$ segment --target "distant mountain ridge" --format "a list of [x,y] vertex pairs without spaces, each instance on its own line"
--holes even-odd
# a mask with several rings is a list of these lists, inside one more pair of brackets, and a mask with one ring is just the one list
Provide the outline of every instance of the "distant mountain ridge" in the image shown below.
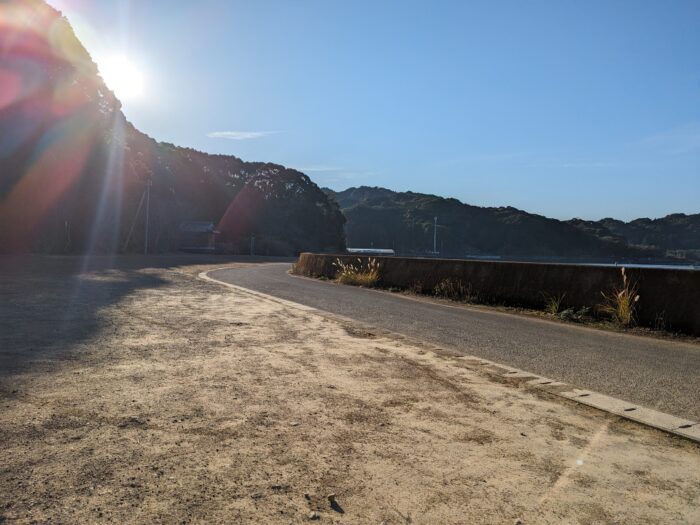
[[489,255],[531,257],[656,259],[666,257],[669,250],[700,250],[700,215],[672,215],[658,220],[640,219],[627,223],[610,219],[599,221],[584,221],[577,219],[561,221],[530,213],[511,207],[488,208],[464,204],[456,199],[411,192],[397,192],[384,188],[362,186],[338,192],[323,189],[337,201],[346,218],[346,237],[349,246],[392,248],[406,254],[425,254],[433,249],[433,218],[438,216],[437,247],[442,256],[463,257],[469,255]]
[[700,214],[684,214],[678,213],[655,219],[641,218],[626,222],[610,218],[606,218],[599,221],[585,221],[578,219],[574,219],[568,222],[584,230],[591,229],[599,231],[599,235],[605,236],[609,235],[624,239],[630,246],[654,247],[664,251],[677,252],[688,251],[692,252],[700,251]]
[[303,173],[271,163],[245,162],[234,156],[214,155],[158,142],[136,129],[123,115],[120,102],[101,80],[94,62],[74,34],[67,20],[42,0],[11,0],[0,3],[0,51],[2,57],[0,105],[0,252],[34,251],[49,252],[143,250],[145,209],[141,200],[147,185],[151,184],[149,249],[159,251],[174,250],[178,245],[178,225],[184,221],[200,220],[217,222],[221,240],[231,251],[246,251],[253,234],[260,254],[292,254],[301,250],[343,250],[343,217],[335,203]]

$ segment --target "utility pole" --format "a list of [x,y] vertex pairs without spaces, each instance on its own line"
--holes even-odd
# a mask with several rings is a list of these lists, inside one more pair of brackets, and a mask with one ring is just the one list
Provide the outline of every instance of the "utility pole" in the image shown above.
[[150,189],[152,185],[152,180],[150,177],[147,182],[146,193],[146,198],[145,221],[145,227],[144,250],[144,255],[148,255],[149,237],[149,220],[150,212],[149,214],[150,202]]
[[144,191],[139,202],[136,212],[134,215],[130,229],[123,247],[123,251],[127,251],[126,250],[128,246],[135,226],[142,207],[144,201],[146,196],[146,191]]
[[436,254],[437,254],[437,248],[436,250],[437,242],[437,221],[438,219],[436,215],[434,218],[434,240],[433,253]]

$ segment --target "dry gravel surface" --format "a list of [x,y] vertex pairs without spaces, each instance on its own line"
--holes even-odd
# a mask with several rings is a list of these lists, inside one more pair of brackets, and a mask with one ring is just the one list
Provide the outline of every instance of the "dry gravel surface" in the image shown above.
[[198,273],[209,268],[194,258],[125,258],[85,263],[71,258],[0,259],[0,523],[346,523],[381,524],[700,523],[700,448],[695,444],[552,396],[445,351],[199,279]]

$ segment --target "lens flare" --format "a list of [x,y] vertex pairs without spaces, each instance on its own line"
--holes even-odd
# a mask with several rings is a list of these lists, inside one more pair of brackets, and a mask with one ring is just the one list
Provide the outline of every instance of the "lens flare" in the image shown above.
[[124,101],[138,99],[143,97],[145,92],[145,79],[141,69],[133,62],[124,56],[113,56],[100,61],[99,62],[98,68],[103,79],[107,85],[115,94],[120,100]]

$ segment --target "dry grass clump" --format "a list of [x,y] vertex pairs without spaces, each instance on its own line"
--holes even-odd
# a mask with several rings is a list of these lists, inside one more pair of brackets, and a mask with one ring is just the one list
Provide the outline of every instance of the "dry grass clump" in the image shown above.
[[545,310],[548,314],[555,315],[560,314],[562,304],[566,294],[565,292],[555,296],[548,294],[544,293],[545,305]]
[[467,284],[458,279],[455,280],[449,278],[441,280],[434,288],[433,292],[435,296],[463,302],[476,302],[477,296],[472,289],[471,283]]
[[337,268],[336,281],[342,284],[347,284],[359,286],[374,287],[378,282],[380,277],[379,262],[373,258],[368,258],[365,264],[359,257],[356,264],[351,262],[345,263],[339,258],[332,264]]
[[612,293],[608,294],[601,292],[605,302],[598,307],[599,311],[611,316],[615,322],[622,326],[630,326],[636,321],[636,306],[639,301],[638,287],[637,283],[632,283],[627,277],[624,267],[621,268],[622,280],[622,287],[615,288]]
[[410,284],[408,288],[408,292],[414,294],[419,295],[424,293],[424,286],[422,281],[420,280],[415,280]]

